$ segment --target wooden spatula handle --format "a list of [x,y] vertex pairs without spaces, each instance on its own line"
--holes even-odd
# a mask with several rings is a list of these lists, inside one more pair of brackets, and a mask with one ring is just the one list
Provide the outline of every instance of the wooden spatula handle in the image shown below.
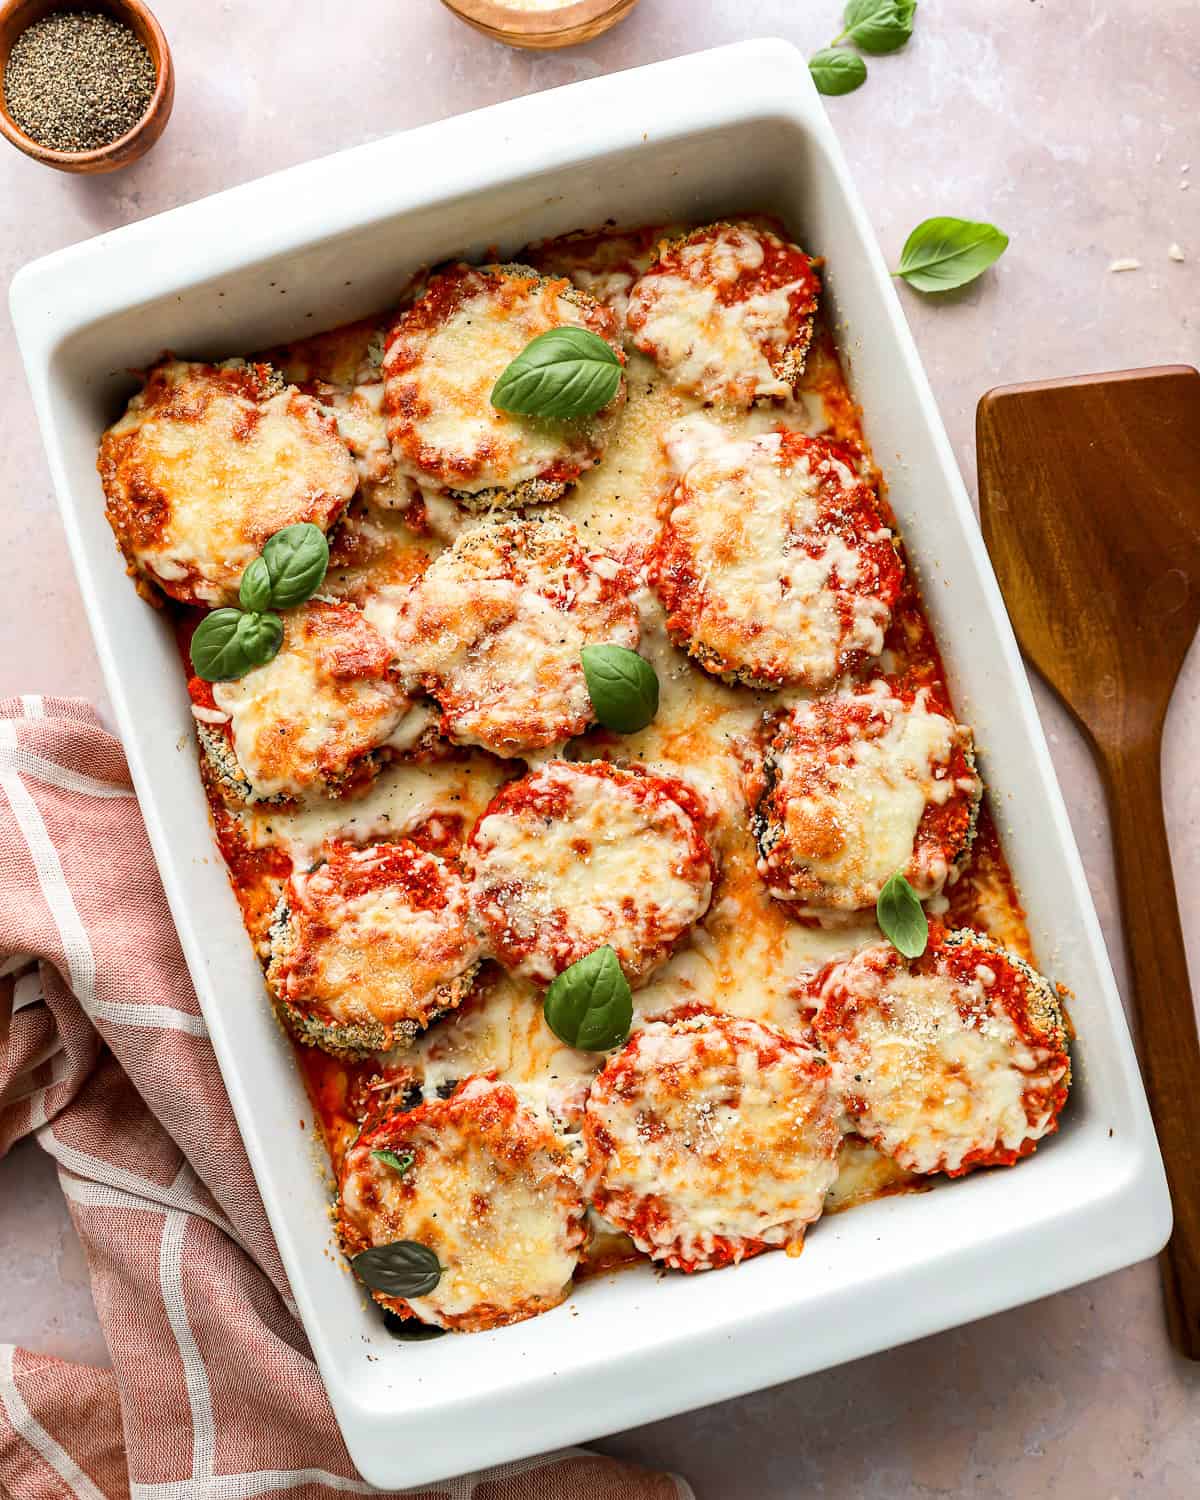
[[1133,997],[1141,1043],[1141,1065],[1171,1192],[1175,1227],[1163,1257],[1163,1281],[1172,1341],[1185,1356],[1200,1361],[1200,1051],[1163,811],[1160,763],[1161,741],[1157,738],[1103,751],[1124,913],[1124,927],[1133,980]]

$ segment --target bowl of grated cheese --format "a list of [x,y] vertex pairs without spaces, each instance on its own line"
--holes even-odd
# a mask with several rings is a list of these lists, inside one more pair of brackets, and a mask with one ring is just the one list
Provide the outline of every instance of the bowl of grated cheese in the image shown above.
[[442,0],[443,4],[460,19],[487,36],[515,47],[539,50],[554,49],[590,41],[609,29],[631,12],[639,0]]

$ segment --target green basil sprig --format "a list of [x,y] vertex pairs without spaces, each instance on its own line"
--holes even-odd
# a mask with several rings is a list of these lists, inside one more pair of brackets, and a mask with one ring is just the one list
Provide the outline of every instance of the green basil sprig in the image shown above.
[[298,523],[286,527],[277,532],[266,542],[260,560],[268,574],[270,586],[269,607],[277,609],[291,608],[305,601],[315,593],[323,581],[328,567],[329,549],[327,540],[320,528],[311,523]]
[[846,41],[870,54],[882,55],[894,52],[905,46],[912,34],[917,5],[915,0],[848,0],[843,16],[844,30],[834,41],[833,46]]
[[548,988],[544,1004],[544,1017],[553,1032],[568,1045],[585,1051],[602,1052],[617,1046],[627,1039],[632,1021],[632,996],[615,951],[607,944],[594,950],[559,974]]
[[271,583],[270,572],[262,555],[252,561],[242,575],[239,591],[239,602],[242,609],[251,612],[263,612],[271,607]]
[[620,733],[635,733],[648,725],[657,713],[660,693],[658,677],[653,666],[636,652],[616,644],[599,644],[582,647],[581,660],[586,683],[597,720],[605,727]]
[[386,1149],[378,1149],[371,1152],[372,1157],[382,1162],[396,1171],[402,1176],[406,1174],[412,1166],[415,1160],[415,1156],[409,1152],[398,1154]]
[[879,926],[892,945],[906,958],[915,959],[924,953],[928,940],[928,922],[921,902],[910,884],[902,873],[896,872],[886,882],[878,897],[876,911]]
[[881,55],[894,52],[905,46],[911,36],[917,7],[916,0],[848,0],[843,13],[844,29],[827,48],[817,53],[809,62],[809,69],[818,91],[824,95],[842,95],[855,91],[867,80],[867,66],[861,56],[838,50],[845,42],[869,54]]
[[291,608],[304,602],[316,592],[325,578],[329,559],[328,541],[318,526],[305,522],[285,527],[268,539],[260,556],[250,563],[240,579],[239,606],[222,608],[208,614],[194,632],[190,648],[192,664],[197,676],[209,682],[233,680],[271,660],[279,651],[283,637],[283,622],[271,610]]
[[858,89],[867,80],[867,64],[857,54],[831,47],[818,52],[808,62],[809,71],[819,92],[827,96],[845,95]]
[[406,1299],[426,1295],[435,1289],[445,1268],[439,1263],[435,1252],[417,1241],[402,1240],[372,1247],[352,1257],[351,1264],[356,1274],[368,1288],[388,1296]]
[[592,414],[604,407],[617,393],[624,368],[611,346],[602,337],[584,328],[565,326],[538,334],[501,374],[490,395],[493,406],[515,414],[564,419]]
[[902,278],[919,291],[935,293],[947,291],[969,283],[989,267],[1003,254],[1009,243],[1009,237],[992,224],[942,216],[926,219],[911,232],[903,248],[899,264],[893,275]]
[[230,607],[216,610],[207,615],[193,634],[190,650],[193,667],[198,676],[209,682],[225,681],[240,677],[253,668],[265,664],[277,654],[283,639],[283,622],[276,614],[247,612]]

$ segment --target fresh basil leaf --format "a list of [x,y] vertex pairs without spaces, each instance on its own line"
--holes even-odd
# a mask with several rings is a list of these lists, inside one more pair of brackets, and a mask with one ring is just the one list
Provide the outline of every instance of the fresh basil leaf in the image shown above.
[[401,1176],[405,1175],[412,1166],[415,1160],[414,1154],[407,1152],[399,1155],[387,1149],[378,1149],[371,1152],[371,1156],[397,1171]]
[[400,1316],[387,1309],[383,1309],[383,1320],[386,1331],[398,1341],[419,1342],[441,1337],[449,1331],[439,1326],[423,1323],[414,1318]]
[[265,544],[261,557],[270,577],[270,606],[275,609],[291,608],[310,598],[321,585],[328,567],[329,557],[328,543],[320,528],[310,522],[292,524],[274,534]]
[[621,733],[635,733],[648,725],[656,714],[659,704],[659,682],[653,666],[635,651],[612,643],[584,646],[580,654],[586,683],[597,720],[605,727]]
[[550,330],[536,336],[498,378],[491,393],[491,403],[499,409],[516,414],[565,419],[594,413],[607,404],[617,393],[624,370],[616,353],[604,339],[587,329],[569,326]]
[[354,1271],[367,1287],[388,1296],[406,1299],[426,1295],[436,1287],[444,1269],[431,1249],[416,1241],[402,1240],[393,1243],[372,1247],[352,1257],[351,1262]]
[[606,945],[594,950],[558,975],[548,989],[544,1004],[545,1019],[553,1032],[568,1045],[586,1051],[606,1051],[626,1041],[632,1020],[632,996],[615,951]]
[[197,675],[207,681],[222,681],[240,676],[246,669],[240,648],[236,643],[237,630],[243,612],[233,606],[212,611],[200,623],[191,638],[190,652],[193,668]]
[[844,30],[834,43],[848,41],[866,53],[881,55],[891,53],[903,47],[911,37],[917,7],[916,0],[848,0],[844,13]]
[[991,224],[974,222],[952,217],[934,217],[924,221],[913,230],[903,247],[899,265],[894,273],[922,292],[942,292],[967,284],[994,263],[1009,245],[1008,236]]
[[283,622],[273,614],[249,613],[230,607],[216,610],[207,615],[193,634],[190,649],[192,664],[197,676],[207,681],[224,681],[239,678],[254,667],[264,664],[276,655],[282,642]]
[[828,48],[818,52],[809,60],[808,67],[818,91],[823,95],[830,96],[845,95],[858,89],[867,79],[867,66],[863,59],[854,53],[834,48]]
[[902,873],[896,872],[885,884],[878,897],[876,911],[879,926],[894,947],[906,958],[914,959],[924,954],[928,939],[928,923],[923,907],[913,888]]
[[248,662],[248,669],[263,665],[271,660],[278,652],[282,643],[284,631],[282,619],[272,613],[252,613],[241,614],[235,638],[240,644]]
[[252,561],[242,575],[239,592],[239,601],[243,611],[260,612],[268,609],[271,603],[271,580],[268,567],[263,557],[259,556]]

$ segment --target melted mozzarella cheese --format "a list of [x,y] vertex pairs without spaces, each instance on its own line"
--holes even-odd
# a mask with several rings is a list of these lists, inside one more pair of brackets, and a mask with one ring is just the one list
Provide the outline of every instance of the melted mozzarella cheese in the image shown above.
[[[861,581],[859,551],[828,525],[823,510],[820,480],[806,452],[785,463],[779,433],[730,439],[714,431],[700,437],[694,422],[667,434],[668,449],[678,461],[692,458],[677,488],[664,535],[668,558],[681,558],[695,581],[682,608],[687,617],[691,647],[701,653],[716,653],[716,670],[740,670],[768,681],[790,680],[818,687],[835,680],[847,651],[879,655],[891,614],[886,602],[854,587]],[[855,474],[833,457],[828,460],[839,482],[848,490],[858,483]],[[852,614],[848,627],[841,611],[848,605]]]
[[464,1328],[493,1327],[549,1309],[562,1301],[569,1289],[584,1236],[582,1200],[568,1154],[547,1124],[514,1100],[508,1087],[477,1077],[443,1106],[430,1105],[424,1121],[405,1132],[401,1121],[396,1147],[413,1153],[413,1166],[403,1175],[369,1155],[342,1179],[343,1213],[349,1220],[370,1226],[374,1244],[401,1238],[417,1241],[435,1253],[443,1269],[435,1289],[407,1300],[414,1313],[426,1323]]
[[824,1213],[836,1213],[886,1194],[911,1189],[915,1186],[927,1186],[919,1176],[905,1169],[859,1137],[851,1135],[843,1138],[838,1159],[838,1176],[827,1193]]
[[[345,605],[332,606],[319,601],[284,615],[284,643],[275,657],[236,680],[212,684],[214,701],[230,721],[235,752],[257,797],[298,796],[324,781],[334,781],[354,758],[389,741],[398,731],[413,704],[399,684],[386,676],[387,653],[382,640],[358,612]],[[359,667],[355,657],[374,652],[374,666]]]
[[353,457],[361,480],[374,485],[382,485],[392,472],[392,461],[382,409],[384,386],[380,372],[372,371],[369,379],[349,390],[334,387],[322,395],[323,402],[332,412],[340,434]]
[[629,397],[602,463],[585,472],[562,502],[562,512],[593,543],[620,557],[638,560],[651,545],[659,529],[658,504],[669,477],[660,439],[664,427],[679,417],[685,405],[644,355],[631,353],[627,370]]
[[[240,576],[272,534],[290,524],[307,520],[326,528],[358,485],[354,464],[333,423],[316,402],[289,386],[256,400],[231,387],[213,367],[175,361],[157,367],[120,421],[104,436],[101,465],[112,523],[124,548],[135,564],[183,600],[213,604],[235,603]],[[128,518],[156,506],[165,513],[159,530]]]
[[473,875],[491,925],[516,971],[546,984],[571,962],[606,943],[616,951],[628,979],[634,983],[665,957],[665,949],[705,912],[711,897],[711,879],[696,858],[696,829],[688,814],[666,795],[647,796],[638,777],[589,774],[584,768],[561,762],[545,766],[528,779],[542,791],[562,793],[563,810],[548,818],[535,809],[501,810],[484,817],[473,836]]
[[997,1149],[1017,1151],[1025,1141],[1040,1139],[1054,1122],[1049,1108],[1028,1117],[1028,1086],[1052,1054],[1027,1043],[1004,1006],[989,1002],[987,985],[978,976],[967,986],[944,973],[914,974],[902,969],[884,974],[864,959],[873,949],[835,970],[836,983],[861,1003],[849,1013],[844,1029],[817,1026],[830,1053],[849,1112],[849,1124],[907,1169],[922,1173],[958,1170],[969,1153]]
[[582,267],[573,271],[571,278],[575,285],[599,302],[609,307],[623,323],[628,304],[629,292],[634,280],[634,272],[626,270],[599,272],[590,272]]
[[[490,400],[496,380],[536,336],[558,327],[588,327],[589,309],[561,293],[561,284],[524,279],[513,269],[489,268],[485,273],[470,273],[475,287],[434,327],[407,332],[388,348],[383,367],[390,411],[388,430],[398,471],[416,480],[422,487],[451,489],[464,494],[516,488],[561,465],[588,468],[602,452],[609,411],[595,418],[566,420],[526,417],[500,410]],[[414,349],[419,357],[411,368],[399,368],[401,352],[407,358]]]
[[[836,1174],[841,1137],[824,1060],[801,1044],[755,1022],[703,1015],[683,1022],[647,1024],[610,1063],[589,1096],[585,1127],[590,1153],[589,1182],[601,1212],[625,1229],[645,1252],[689,1269],[741,1256],[750,1240],[773,1246],[799,1246],[805,1227],[819,1217]],[[735,1242],[726,1256],[719,1254],[717,1239]]]
[[619,565],[603,552],[585,551],[573,526],[555,514],[540,520],[486,523],[468,531],[409,588],[383,591],[366,601],[366,616],[394,646],[400,669],[411,688],[427,687],[442,704],[444,732],[457,743],[479,745],[504,756],[556,744],[582,732],[594,718],[580,658],[583,646],[602,641],[634,648],[640,638],[637,611],[626,596],[629,585]]
[[634,282],[655,261],[661,236],[671,231],[664,227],[658,234],[610,232],[598,235],[572,235],[541,242],[529,248],[530,260],[546,273],[568,277],[574,285],[611,310],[623,329],[630,290]]
[[398,838],[428,827],[436,836],[438,819],[453,820],[467,828],[477,819],[500,784],[505,774],[499,764],[480,758],[437,761],[430,764],[395,763],[385,767],[366,792],[348,801],[314,800],[286,810],[253,808],[241,811],[240,820],[251,848],[281,847],[299,867],[313,863],[328,840],[347,840],[364,844],[380,838]]
[[522,1100],[551,1120],[574,1150],[591,1082],[605,1060],[603,1054],[589,1053],[565,1045],[546,1024],[540,992],[528,981],[495,968],[485,973],[461,1008],[410,1042],[387,1053],[384,1078],[399,1076],[420,1080],[426,1100],[436,1097],[473,1073],[492,1073],[513,1084]]
[[[790,1031],[797,1026],[796,990],[802,976],[823,964],[846,956],[878,935],[872,920],[822,929],[802,926],[778,903],[765,896],[748,851],[738,847],[736,852],[721,851],[721,881],[717,897],[693,935],[688,949],[675,957],[635,994],[635,1010],[638,1015],[659,1016],[686,1004],[702,1004],[736,1016],[760,1020]],[[759,890],[750,890],[752,880]]]
[[[676,777],[699,775],[718,792],[719,826],[711,836],[722,870],[716,898],[689,938],[635,993],[635,1026],[690,1001],[794,1031],[801,1014],[794,991],[807,972],[879,938],[869,920],[825,930],[792,919],[793,908],[771,898],[758,874],[741,779],[764,711],[778,707],[781,697],[726,683],[696,669],[665,634],[663,610],[647,588],[636,597],[643,618],[640,651],[655,664],[662,690],[661,711],[645,730],[622,739],[619,752],[626,763],[653,763]],[[591,1079],[605,1058],[564,1047],[545,1025],[538,986],[490,965],[464,1005],[409,1043],[399,1044],[379,1062],[422,1078],[426,1097],[474,1072],[495,1070],[538,1112],[547,1112],[558,1126],[577,1127]],[[311,864],[331,837],[367,841],[463,821],[469,829],[507,774],[493,756],[462,756],[452,761],[388,765],[366,793],[350,802],[313,798],[297,808],[239,807],[236,816],[254,850],[278,845],[301,866]],[[701,404],[640,353],[631,352],[627,369],[629,395],[602,462],[584,472],[559,507],[584,537],[636,567],[658,533],[660,501],[674,481],[660,437]],[[787,407],[787,424],[796,430],[861,440],[857,413],[834,358],[810,356],[799,398]],[[453,500],[424,486],[424,520],[433,534],[416,541],[395,509],[370,516],[404,537],[406,546],[435,553],[477,520]],[[900,1168],[850,1139],[841,1150],[842,1174],[830,1190],[828,1208],[906,1179]],[[701,420],[718,439],[753,437],[779,423],[779,408],[706,408]],[[981,925],[1021,924],[1008,885],[979,874]],[[580,285],[621,305],[625,276],[611,272],[601,247],[588,268],[560,267]],[[344,592],[357,602],[380,585],[411,579],[415,570],[382,568],[372,561]],[[363,485],[374,505],[409,505],[413,483],[406,475]],[[369,417],[359,412],[360,424],[346,433],[360,457],[371,445]],[[531,839],[530,859],[541,857]],[[317,368],[329,380],[343,376]]]
[[765,252],[758,236],[736,226],[727,226],[717,239],[684,245],[678,252],[679,273],[653,269],[635,284],[629,298],[629,320],[638,349],[652,355],[677,384],[710,400],[791,397],[793,382],[776,373],[768,354],[780,355],[797,333],[789,298],[799,281],[723,302],[720,289],[762,266]]
[[[289,888],[288,934],[269,976],[285,1001],[342,1025],[364,1026],[376,1045],[386,1045],[393,1029],[412,1030],[427,1025],[434,1013],[461,996],[446,989],[471,971],[482,955],[482,945],[473,924],[465,883],[437,858],[410,846],[401,852],[390,846],[376,846],[347,854],[311,873],[296,873]],[[357,894],[347,894],[346,883],[363,877],[382,865],[376,886]]]
[[[810,905],[819,909],[829,905],[858,909],[871,906],[891,874],[904,870],[922,897],[939,892],[949,872],[945,850],[925,850],[918,869],[913,861],[917,832],[927,807],[944,804],[959,788],[945,770],[961,733],[953,721],[930,705],[927,691],[921,690],[910,703],[894,696],[885,681],[877,680],[865,694],[845,695],[850,704],[869,698],[872,717],[864,732],[853,734],[845,744],[821,745],[814,750],[781,734],[785,747],[774,754],[773,810],[783,812],[782,840],[789,860],[803,864],[806,889],[811,879],[822,889]],[[797,707],[792,719],[798,726],[820,713],[822,705]],[[786,880],[778,894],[789,895]]]

